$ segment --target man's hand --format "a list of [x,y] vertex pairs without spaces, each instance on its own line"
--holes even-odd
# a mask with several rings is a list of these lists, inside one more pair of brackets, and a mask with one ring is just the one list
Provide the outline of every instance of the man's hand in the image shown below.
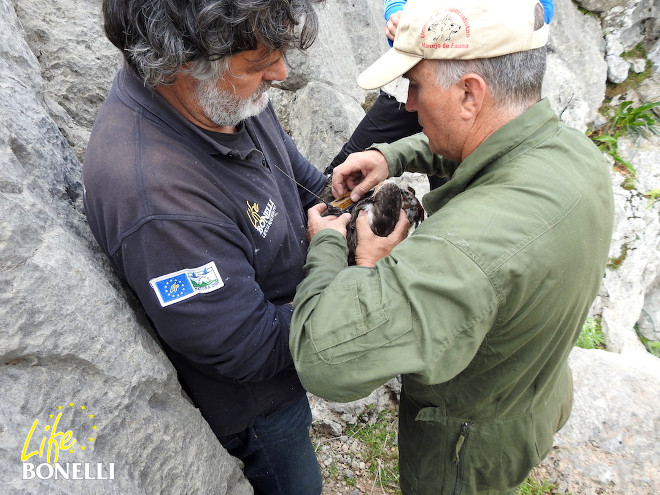
[[387,178],[389,174],[387,163],[384,156],[378,150],[370,150],[351,154],[347,158],[345,162],[335,168],[332,175],[332,192],[335,198],[339,198],[351,190],[351,201],[356,202],[375,186]]
[[321,203],[314,206],[308,210],[308,221],[307,232],[308,240],[311,241],[315,234],[324,229],[330,229],[338,231],[346,238],[347,227],[351,216],[348,212],[339,216],[330,215],[323,217],[321,215],[327,208],[326,204]]
[[386,25],[385,30],[385,34],[387,38],[393,41],[395,37],[396,32],[401,15],[401,11],[397,11],[391,15]]
[[406,238],[410,224],[404,210],[401,210],[398,222],[390,235],[386,237],[381,237],[374,234],[369,225],[368,215],[365,211],[361,211],[356,221],[357,237],[358,238],[355,256],[356,266],[374,267],[379,260],[388,255],[394,247]]

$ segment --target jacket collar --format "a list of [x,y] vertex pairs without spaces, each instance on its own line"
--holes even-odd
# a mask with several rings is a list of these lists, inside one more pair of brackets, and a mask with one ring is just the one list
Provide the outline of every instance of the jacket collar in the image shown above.
[[546,98],[534,105],[522,114],[493,133],[485,140],[463,161],[458,165],[449,181],[437,189],[426,194],[421,202],[429,215],[440,209],[456,196],[470,187],[474,180],[493,170],[500,168],[513,158],[536,146],[556,131],[559,121]]
[[[236,151],[223,145],[209,136],[200,128],[186,119],[169,105],[157,92],[145,85],[128,65],[124,64],[115,78],[113,90],[119,99],[132,108],[137,107],[140,114],[145,118],[162,127],[167,128],[168,132],[177,134],[199,150],[210,155],[230,155]],[[252,124],[249,118],[243,121],[252,135]]]

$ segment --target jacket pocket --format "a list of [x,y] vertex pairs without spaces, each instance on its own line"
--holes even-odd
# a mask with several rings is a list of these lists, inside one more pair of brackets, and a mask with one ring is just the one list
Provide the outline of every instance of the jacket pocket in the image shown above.
[[400,461],[401,485],[405,493],[455,495],[492,491],[503,492],[511,490],[523,482],[531,469],[540,462],[552,441],[552,436],[548,437],[543,421],[531,414],[508,420],[488,422],[474,422],[467,419],[445,417],[445,408],[429,407],[420,409],[415,416],[406,418],[403,401],[401,407]]
[[[437,407],[427,407],[417,411],[403,399],[400,408],[400,436],[399,440],[400,462],[400,483],[403,493],[418,495],[453,495],[459,466],[455,461],[456,446],[460,435],[462,422],[448,420],[444,414],[444,409]],[[464,440],[459,449],[463,455],[467,446]]]
[[359,284],[354,282],[332,285],[326,289],[329,300],[333,299],[332,293],[341,293],[334,300],[350,300],[350,304],[333,308],[331,312],[315,318],[313,323],[309,325],[310,336],[317,353],[326,363],[336,364],[359,357],[367,352],[371,352],[389,344],[412,330],[410,306],[399,304],[395,320],[390,318],[389,309],[384,306],[381,300],[381,292],[377,280]]

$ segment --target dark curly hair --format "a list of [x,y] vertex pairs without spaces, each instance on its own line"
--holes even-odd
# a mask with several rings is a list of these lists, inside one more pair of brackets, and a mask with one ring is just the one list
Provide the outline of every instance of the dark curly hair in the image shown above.
[[172,82],[174,76],[186,63],[191,72],[208,77],[218,74],[226,64],[227,57],[243,51],[254,50],[261,44],[271,49],[286,51],[291,48],[305,50],[313,43],[318,31],[318,20],[313,4],[321,4],[325,0],[103,0],[102,8],[105,32],[109,40],[122,51],[127,62],[150,87]]

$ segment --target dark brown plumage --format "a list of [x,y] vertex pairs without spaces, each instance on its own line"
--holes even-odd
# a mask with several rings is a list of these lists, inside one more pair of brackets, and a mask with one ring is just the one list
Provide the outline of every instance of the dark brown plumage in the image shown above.
[[[411,226],[416,227],[424,218],[424,211],[422,205],[416,197],[414,189],[410,186],[405,191],[392,181],[385,181],[352,206],[351,218],[347,227],[348,265],[355,265],[355,251],[357,244],[356,220],[361,210],[368,212],[371,230],[378,236],[385,237],[392,233],[399,217],[399,211],[403,208],[407,215]],[[328,203],[334,200],[327,185],[320,197]],[[338,215],[342,213],[341,209],[335,208],[329,208],[326,214],[334,214]],[[331,183],[330,177],[327,183]]]

